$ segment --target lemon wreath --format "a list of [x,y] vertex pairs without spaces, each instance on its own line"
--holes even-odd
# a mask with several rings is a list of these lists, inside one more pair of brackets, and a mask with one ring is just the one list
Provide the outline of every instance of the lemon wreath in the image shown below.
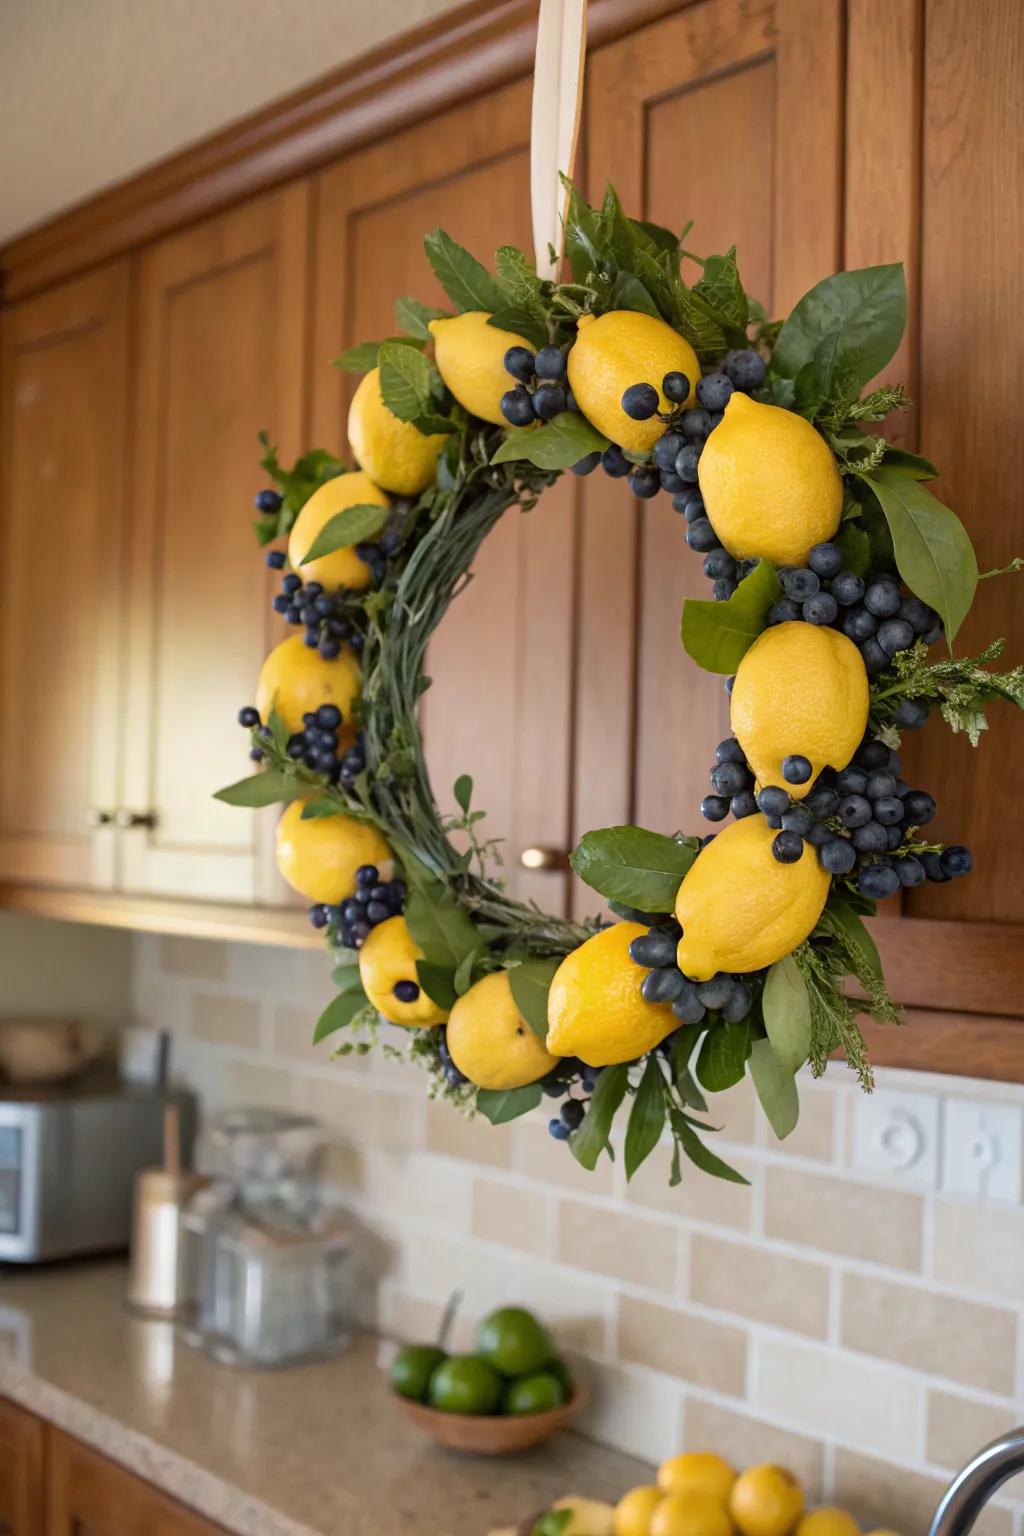
[[[970,852],[929,839],[935,800],[902,777],[900,733],[920,727],[934,710],[977,745],[990,700],[1024,705],[1024,669],[994,671],[1001,643],[970,659],[951,653],[980,576],[963,524],[926,487],[936,468],[865,428],[907,404],[899,387],[865,388],[894,355],[906,320],[903,272],[895,265],[839,274],[817,285],[780,324],[744,292],[733,251],[697,260],[668,229],[626,218],[613,191],[594,209],[573,190],[564,225],[571,282],[542,281],[519,249],[499,249],[493,275],[440,229],[426,239],[427,255],[454,311],[398,299],[395,337],[353,348],[337,364],[364,374],[352,400],[348,437],[359,468],[316,450],[285,470],[264,438],[264,465],[276,486],[257,495],[257,535],[283,580],[273,606],[297,629],[264,662],[255,703],[240,711],[259,771],[219,795],[231,805],[287,804],[277,830],[278,865],[328,939],[338,991],[316,1026],[315,1039],[338,1035],[340,1053],[371,1049],[380,1017],[411,1031],[404,1055],[428,1067],[431,1092],[500,1124],[535,1108],[545,1094],[560,1103],[549,1129],[593,1169],[628,1098],[623,1154],[629,1177],[669,1129],[676,1183],[682,1155],[718,1177],[741,1178],[707,1147],[707,1098],[749,1074],[776,1136],[797,1123],[796,1070],[842,1051],[866,1088],[872,1082],[857,1015],[899,1024],[864,917],[898,890],[967,874]],[[685,601],[681,641],[693,661],[726,679],[733,733],[717,746],[702,815],[723,828],[702,837],[622,825],[585,834],[572,866],[615,913],[576,924],[514,899],[494,876],[495,845],[483,837],[468,776],[455,782],[453,815],[438,813],[417,724],[425,648],[493,525],[511,510],[526,514],[563,470],[585,475],[601,468],[641,499],[665,492],[712,585],[708,601]]]

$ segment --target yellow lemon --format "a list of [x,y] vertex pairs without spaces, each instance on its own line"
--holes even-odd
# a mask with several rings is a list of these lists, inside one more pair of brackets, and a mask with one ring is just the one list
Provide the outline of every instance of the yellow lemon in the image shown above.
[[[867,674],[858,648],[836,629],[802,622],[786,622],[764,631],[744,655],[737,670],[730,703],[731,726],[760,785],[781,785],[796,799],[801,799],[811,790],[816,776],[827,764],[839,770],[846,767],[863,738],[868,716],[869,694]],[[781,771],[784,757],[800,754],[811,762],[812,773],[804,784],[787,784]]]
[[743,1536],[789,1536],[803,1510],[803,1492],[800,1482],[790,1470],[776,1465],[764,1464],[749,1468],[740,1475],[733,1487],[730,1499],[729,1510],[733,1521]]
[[725,1506],[737,1474],[732,1466],[719,1455],[708,1452],[691,1452],[678,1455],[663,1462],[658,1471],[658,1485],[664,1492],[699,1492],[709,1495]]
[[673,1492],[665,1495],[652,1516],[649,1528],[649,1536],[733,1536],[730,1520],[722,1504],[710,1495],[698,1492]]
[[288,884],[311,902],[337,904],[354,895],[356,887],[355,872],[363,864],[373,864],[381,868],[383,880],[389,879],[391,872],[391,851],[378,830],[370,824],[342,814],[330,817],[302,818],[302,810],[307,800],[295,800],[288,805],[278,823],[276,835],[276,858],[279,871]]
[[570,1520],[561,1532],[561,1536],[614,1536],[614,1509],[612,1505],[587,1498],[575,1496],[566,1496],[551,1506],[554,1511],[571,1510]]
[[[380,1014],[392,1023],[409,1027],[433,1026],[444,1023],[448,1016],[446,1011],[437,1006],[419,984],[415,963],[425,958],[402,916],[394,916],[375,926],[366,939],[359,953],[360,978],[367,997]],[[395,989],[400,982],[417,987],[416,996],[405,1001],[396,995]]]
[[500,409],[501,396],[514,386],[514,381],[504,367],[504,355],[511,346],[521,346],[533,351],[529,342],[520,335],[489,325],[490,315],[482,311],[470,311],[454,317],[435,319],[429,323],[435,346],[435,362],[444,382],[459,403],[473,415],[493,424],[507,425]]
[[364,470],[336,476],[318,488],[302,507],[289,535],[288,556],[292,567],[306,581],[317,581],[329,592],[344,588],[356,591],[366,590],[370,581],[370,568],[351,547],[344,547],[302,565],[303,559],[328,521],[345,508],[365,504],[389,506],[388,498]]
[[653,1485],[641,1485],[627,1492],[615,1507],[613,1530],[613,1536],[649,1536],[651,1518],[664,1496],[660,1488]]
[[899,1534],[885,1528],[875,1528],[865,1534],[867,1536],[897,1536]]
[[842,481],[829,445],[808,421],[790,411],[755,401],[736,391],[726,405],[724,419],[707,439],[699,463],[699,484],[708,516],[721,542],[735,558],[763,557],[777,564],[803,565],[812,546],[833,536],[839,525],[842,506]]
[[412,423],[401,421],[384,403],[381,392],[379,368],[373,368],[361,381],[352,399],[348,420],[348,437],[352,451],[360,465],[378,486],[397,495],[414,496],[423,491],[434,479],[437,461],[446,439],[446,434],[424,435]]
[[791,953],[814,929],[829,893],[830,877],[820,864],[813,848],[806,844],[798,861],[787,865],[775,860],[770,848],[775,834],[759,814],[731,823],[706,845],[684,877],[676,897],[675,914],[684,931],[677,948],[677,963],[686,976],[701,983],[721,971],[740,974],[767,966]]
[[314,711],[322,704],[333,703],[340,709],[345,723],[345,730],[339,734],[339,744],[354,740],[353,706],[360,689],[360,668],[354,653],[346,647],[336,659],[325,660],[299,636],[291,636],[277,645],[264,661],[257,684],[256,707],[264,721],[268,720],[272,707],[276,709],[290,735],[302,731],[304,713]]
[[678,1025],[669,1005],[648,1003],[639,991],[644,972],[629,958],[630,942],[648,931],[638,923],[619,922],[589,938],[566,957],[556,972],[549,991],[547,1049],[559,1056],[577,1055],[587,1064],[595,1067],[630,1061],[654,1047]]
[[861,1536],[861,1529],[857,1521],[846,1511],[837,1507],[821,1507],[803,1515],[796,1527],[796,1536]]
[[645,421],[635,421],[622,410],[621,399],[627,386],[646,381],[658,390],[660,411],[671,408],[662,390],[663,377],[670,372],[682,372],[692,385],[686,404],[693,405],[700,366],[691,345],[660,318],[621,309],[596,318],[586,314],[579,319],[576,341],[569,351],[567,365],[569,383],[579,408],[592,424],[611,441],[632,452],[646,453],[665,432],[665,424],[655,415]]
[[500,971],[485,976],[458,998],[451,1011],[447,1030],[447,1045],[455,1065],[472,1083],[483,1089],[510,1089],[524,1086],[543,1077],[557,1065],[558,1058],[548,1053],[543,1044],[519,1012],[513,997],[508,972]]

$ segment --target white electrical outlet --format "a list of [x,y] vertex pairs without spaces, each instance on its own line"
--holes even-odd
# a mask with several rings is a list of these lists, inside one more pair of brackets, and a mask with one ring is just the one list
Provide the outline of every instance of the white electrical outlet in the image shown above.
[[933,1189],[937,1184],[939,1161],[939,1101],[931,1095],[882,1090],[856,1099],[853,1125],[852,1164],[857,1171],[886,1177],[906,1186],[921,1189]]
[[943,1167],[942,1188],[947,1193],[1020,1202],[1022,1190],[1022,1112],[1018,1106],[954,1098],[945,1102],[943,1118]]

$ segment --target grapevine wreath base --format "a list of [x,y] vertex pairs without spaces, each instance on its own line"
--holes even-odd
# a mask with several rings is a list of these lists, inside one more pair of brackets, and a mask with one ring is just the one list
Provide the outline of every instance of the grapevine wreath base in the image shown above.
[[[381,1016],[410,1030],[403,1055],[427,1068],[431,1093],[499,1124],[557,1099],[551,1132],[592,1170],[627,1099],[623,1158],[630,1176],[669,1129],[676,1183],[682,1155],[718,1177],[741,1178],[707,1147],[707,1098],[750,1074],[767,1118],[780,1138],[797,1123],[796,1071],[841,1049],[866,1088],[872,1083],[857,1014],[899,1024],[864,917],[902,889],[969,873],[970,853],[929,839],[935,800],[903,779],[899,738],[935,713],[977,746],[991,700],[1024,705],[1024,669],[994,671],[1002,642],[969,659],[952,653],[981,577],[964,526],[926,487],[936,468],[866,428],[907,404],[898,386],[863,391],[893,357],[905,324],[905,288],[899,265],[842,273],[817,285],[780,324],[744,292],[733,251],[699,260],[666,228],[627,219],[611,189],[598,210],[571,191],[564,229],[571,282],[543,281],[518,249],[499,249],[493,275],[439,229],[425,247],[452,311],[398,299],[395,337],[351,349],[337,365],[365,375],[354,396],[348,432],[359,470],[318,449],[284,469],[266,439],[264,465],[277,488],[258,494],[256,531],[283,583],[274,608],[300,630],[267,657],[255,704],[240,711],[259,770],[219,795],[236,806],[286,805],[277,833],[280,870],[308,900],[333,956],[338,993],[316,1025],[316,1040],[337,1035],[339,1055],[372,1048]],[[615,913],[575,924],[512,898],[496,875],[497,846],[483,835],[468,776],[455,782],[453,815],[438,812],[416,721],[426,647],[494,524],[510,510],[544,516],[537,498],[565,470],[622,477],[632,497],[666,496],[712,585],[708,601],[685,601],[681,641],[694,662],[726,679],[733,734],[717,746],[702,814],[721,828],[702,837],[626,826],[586,833],[572,866]]]

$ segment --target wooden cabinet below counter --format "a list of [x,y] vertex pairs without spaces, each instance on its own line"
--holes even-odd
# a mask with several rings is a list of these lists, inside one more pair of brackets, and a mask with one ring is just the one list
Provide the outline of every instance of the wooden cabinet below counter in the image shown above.
[[214,1525],[99,1454],[53,1428],[47,1428],[45,1536],[226,1536],[222,1527]]
[[46,1430],[42,1422],[18,1407],[0,1398],[0,1536],[44,1536],[44,1445]]

